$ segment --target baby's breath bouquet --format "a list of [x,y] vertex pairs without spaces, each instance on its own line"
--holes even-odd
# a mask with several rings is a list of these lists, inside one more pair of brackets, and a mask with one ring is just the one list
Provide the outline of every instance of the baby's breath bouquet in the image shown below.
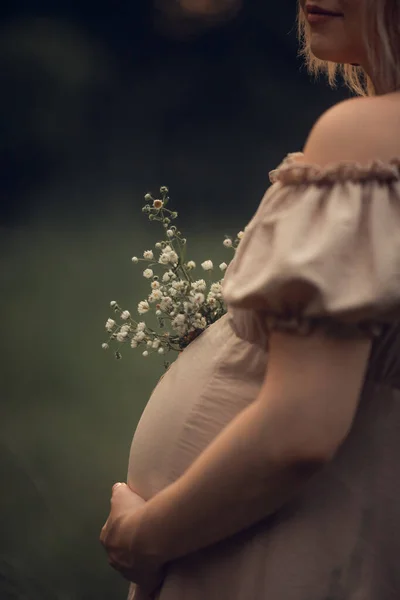
[[[206,260],[201,263],[202,270],[207,273],[207,279],[195,279],[196,263],[192,260],[186,260],[187,241],[172,222],[178,217],[178,213],[167,208],[168,200],[168,188],[160,187],[160,199],[154,199],[150,193],[145,196],[146,205],[142,208],[142,212],[148,215],[149,220],[161,222],[164,232],[164,239],[157,241],[154,246],[155,250],[147,250],[143,252],[143,258],[132,257],[133,264],[146,263],[143,276],[150,281],[150,293],[146,299],[140,301],[137,308],[139,316],[148,315],[155,322],[155,327],[134,319],[129,311],[120,307],[115,300],[109,304],[121,320],[121,325],[111,318],[107,320],[105,327],[109,335],[108,341],[102,344],[103,349],[108,349],[112,343],[129,344],[131,348],[141,348],[143,356],[147,357],[152,353],[164,355],[171,351],[180,352],[209,326],[226,313],[226,308],[222,295],[222,277],[213,282],[212,275],[214,267],[212,260]],[[224,246],[236,250],[243,235],[241,230],[235,238],[225,237]],[[227,263],[223,262],[218,266],[221,273],[227,269]],[[115,350],[116,359],[121,359],[120,350]],[[169,361],[164,361],[165,368],[169,367]]]

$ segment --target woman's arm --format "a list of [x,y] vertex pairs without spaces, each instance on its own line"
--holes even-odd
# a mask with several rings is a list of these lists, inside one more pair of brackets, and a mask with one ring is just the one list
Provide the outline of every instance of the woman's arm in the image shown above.
[[[332,457],[350,430],[357,407],[361,388],[371,346],[369,340],[339,340],[318,334],[307,337],[275,333],[270,340],[268,371],[258,398],[229,424],[181,477],[150,500],[143,509],[143,515],[134,540],[138,547],[167,561],[194,551],[223,539],[252,525],[274,512],[296,493],[317,469]],[[304,162],[322,166],[344,160],[366,163],[375,158],[385,160],[390,149],[385,143],[385,137],[374,135],[379,128],[371,129],[371,122],[376,124],[377,98],[355,98],[343,102],[325,112],[312,129],[304,149]],[[295,305],[292,295],[297,292],[291,288],[291,302]]]
[[349,431],[357,406],[370,348],[370,341],[345,341],[328,338],[320,334],[304,337],[277,333],[272,335],[271,340],[268,372],[258,398],[229,424],[178,480],[160,492],[144,505],[138,527],[137,514],[132,516],[135,530],[133,543],[134,551],[167,562],[222,540],[256,523],[274,512],[297,493],[317,469],[330,459]]

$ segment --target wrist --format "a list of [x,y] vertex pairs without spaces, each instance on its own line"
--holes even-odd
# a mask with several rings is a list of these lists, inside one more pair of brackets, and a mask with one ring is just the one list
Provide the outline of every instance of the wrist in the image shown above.
[[157,535],[153,535],[150,519],[150,513],[147,502],[129,518],[130,522],[129,527],[132,532],[132,549],[133,555],[142,557],[147,566],[153,566],[156,568],[166,563],[167,559],[162,550],[160,541]]

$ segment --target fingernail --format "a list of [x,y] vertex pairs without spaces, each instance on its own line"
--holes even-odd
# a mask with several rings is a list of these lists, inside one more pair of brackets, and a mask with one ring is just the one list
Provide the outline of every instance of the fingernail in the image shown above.
[[123,484],[120,482],[118,482],[114,484],[112,489],[114,490],[115,489],[121,485]]

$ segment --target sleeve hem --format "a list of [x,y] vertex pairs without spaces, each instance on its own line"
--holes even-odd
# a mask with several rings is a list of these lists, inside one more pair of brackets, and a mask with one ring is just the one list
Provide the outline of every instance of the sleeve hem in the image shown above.
[[366,338],[373,339],[381,335],[384,328],[384,324],[374,321],[362,321],[353,323],[341,321],[332,317],[327,316],[315,318],[311,317],[288,317],[280,315],[274,315],[268,314],[264,319],[266,327],[269,332],[278,331],[303,336],[307,336],[320,331],[331,337],[346,339],[358,339]]

